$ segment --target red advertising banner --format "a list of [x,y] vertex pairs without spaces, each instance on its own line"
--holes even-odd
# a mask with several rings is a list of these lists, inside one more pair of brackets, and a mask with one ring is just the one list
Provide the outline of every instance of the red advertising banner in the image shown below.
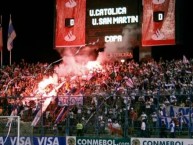
[[55,41],[55,47],[74,47],[78,46],[85,45],[85,32],[86,12],[86,0],[56,0],[56,14]]
[[143,0],[143,13],[142,32],[142,46],[147,46],[166,45],[174,45],[175,43],[175,0]]

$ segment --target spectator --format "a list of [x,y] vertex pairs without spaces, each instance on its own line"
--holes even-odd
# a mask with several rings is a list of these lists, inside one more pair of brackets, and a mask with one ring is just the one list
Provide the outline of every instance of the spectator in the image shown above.
[[151,114],[152,122],[152,126],[154,130],[155,128],[156,130],[157,126],[158,117],[156,112],[153,112],[153,114]]
[[161,121],[160,135],[160,138],[167,138],[167,127],[164,121]]
[[146,115],[150,115],[151,111],[151,104],[152,106],[151,102],[152,103],[149,98],[148,98],[145,103],[145,112],[148,114]]
[[53,132],[54,136],[57,136],[58,134],[58,129],[57,124],[54,124],[53,128]]
[[76,126],[77,132],[77,136],[82,136],[83,134],[83,124],[79,121]]
[[141,123],[141,128],[140,126],[141,132],[140,138],[141,137],[146,137],[147,136],[146,132],[147,134],[146,129],[146,120],[144,118]]
[[117,120],[116,120],[112,123],[112,127],[113,131],[112,133],[115,135],[122,136],[122,130],[121,126]]
[[142,121],[147,119],[147,115],[144,111],[143,113],[142,111],[141,118]]
[[179,112],[177,116],[178,118],[178,120],[179,124],[178,122],[179,126],[179,133],[180,135],[182,131],[185,124],[184,116],[183,116],[182,112]]
[[130,122],[132,129],[134,126],[135,122],[137,119],[137,115],[136,111],[132,108],[131,107],[129,114],[130,120],[131,118],[131,124]]
[[99,129],[100,127],[99,133],[104,134],[105,132],[105,122],[103,118],[102,117],[99,121]]
[[175,124],[173,118],[170,123],[170,138],[175,138]]

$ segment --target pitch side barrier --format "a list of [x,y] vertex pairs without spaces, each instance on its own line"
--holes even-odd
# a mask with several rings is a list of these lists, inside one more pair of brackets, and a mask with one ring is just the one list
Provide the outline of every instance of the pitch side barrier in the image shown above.
[[[19,145],[130,145],[130,138],[102,138],[84,137],[69,136],[63,137],[55,137],[51,136],[53,137],[20,137],[19,141]],[[5,143],[5,137],[0,137],[0,145],[17,145],[17,137],[8,137]]]
[[[77,136],[55,137],[51,136],[49,137],[20,137],[19,141],[19,145],[193,145],[193,139],[172,138],[132,138],[134,137],[128,138],[109,138],[89,137],[75,137]],[[0,137],[0,145],[17,145],[17,137],[8,137],[5,143],[5,137]]]
[[[79,137],[73,136],[55,137],[52,136],[48,137],[20,137],[19,141],[19,145],[193,145],[193,139],[189,139],[173,138],[132,138],[134,137],[128,138],[106,138],[86,137]],[[0,140],[0,145],[17,145],[17,137],[9,137],[6,139],[6,137],[2,137],[1,135]]]
[[[24,137],[20,136],[19,141],[19,145],[66,145],[66,138],[64,137],[34,137],[36,136],[32,137]],[[17,137],[8,137],[6,140],[6,137],[0,137],[0,145],[18,145],[17,142]]]
[[131,145],[193,145],[193,139],[189,139],[175,138],[131,138]]
[[[76,144],[77,145],[130,145],[130,138],[101,138],[85,137],[76,137],[75,139],[74,137]],[[70,141],[70,137],[65,138],[67,139],[67,143],[69,139]],[[69,145],[71,144],[66,144]]]

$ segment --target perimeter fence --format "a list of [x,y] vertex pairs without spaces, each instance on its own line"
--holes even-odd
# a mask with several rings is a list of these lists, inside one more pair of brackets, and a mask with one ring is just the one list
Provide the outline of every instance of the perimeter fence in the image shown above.
[[[126,90],[107,94],[102,92],[93,94],[88,96],[61,96],[57,97],[57,102],[55,99],[40,116],[39,120],[35,126],[31,124],[37,116],[37,112],[34,108],[25,106],[20,114],[21,119],[20,126],[20,136],[58,136],[77,135],[77,123],[83,123],[83,128],[81,136],[104,137],[155,137],[163,137],[163,123],[165,123],[166,127],[164,131],[165,136],[170,138],[171,130],[171,122],[174,121],[175,125],[175,137],[188,138],[192,138],[193,132],[193,112],[192,105],[193,103],[192,90],[191,86],[190,89],[174,91],[171,89],[170,91],[160,90],[155,93],[151,92],[152,91],[147,92],[131,90]],[[0,121],[0,134],[6,137],[7,131],[5,119]],[[5,117],[6,109],[11,106],[6,107],[1,104],[1,115]],[[145,133],[141,131],[141,127],[143,120],[146,125]],[[73,97],[75,101],[68,101]],[[13,97],[9,99],[14,99]]]

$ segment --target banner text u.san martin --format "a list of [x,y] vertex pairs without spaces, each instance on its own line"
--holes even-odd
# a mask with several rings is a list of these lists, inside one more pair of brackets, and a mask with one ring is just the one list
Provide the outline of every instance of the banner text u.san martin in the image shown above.
[[93,26],[99,25],[103,25],[120,24],[125,24],[134,23],[138,23],[139,19],[138,15],[128,15],[127,7],[120,7],[116,8],[109,8],[93,9],[89,10],[89,15],[92,19],[91,18],[92,22],[91,22]]

